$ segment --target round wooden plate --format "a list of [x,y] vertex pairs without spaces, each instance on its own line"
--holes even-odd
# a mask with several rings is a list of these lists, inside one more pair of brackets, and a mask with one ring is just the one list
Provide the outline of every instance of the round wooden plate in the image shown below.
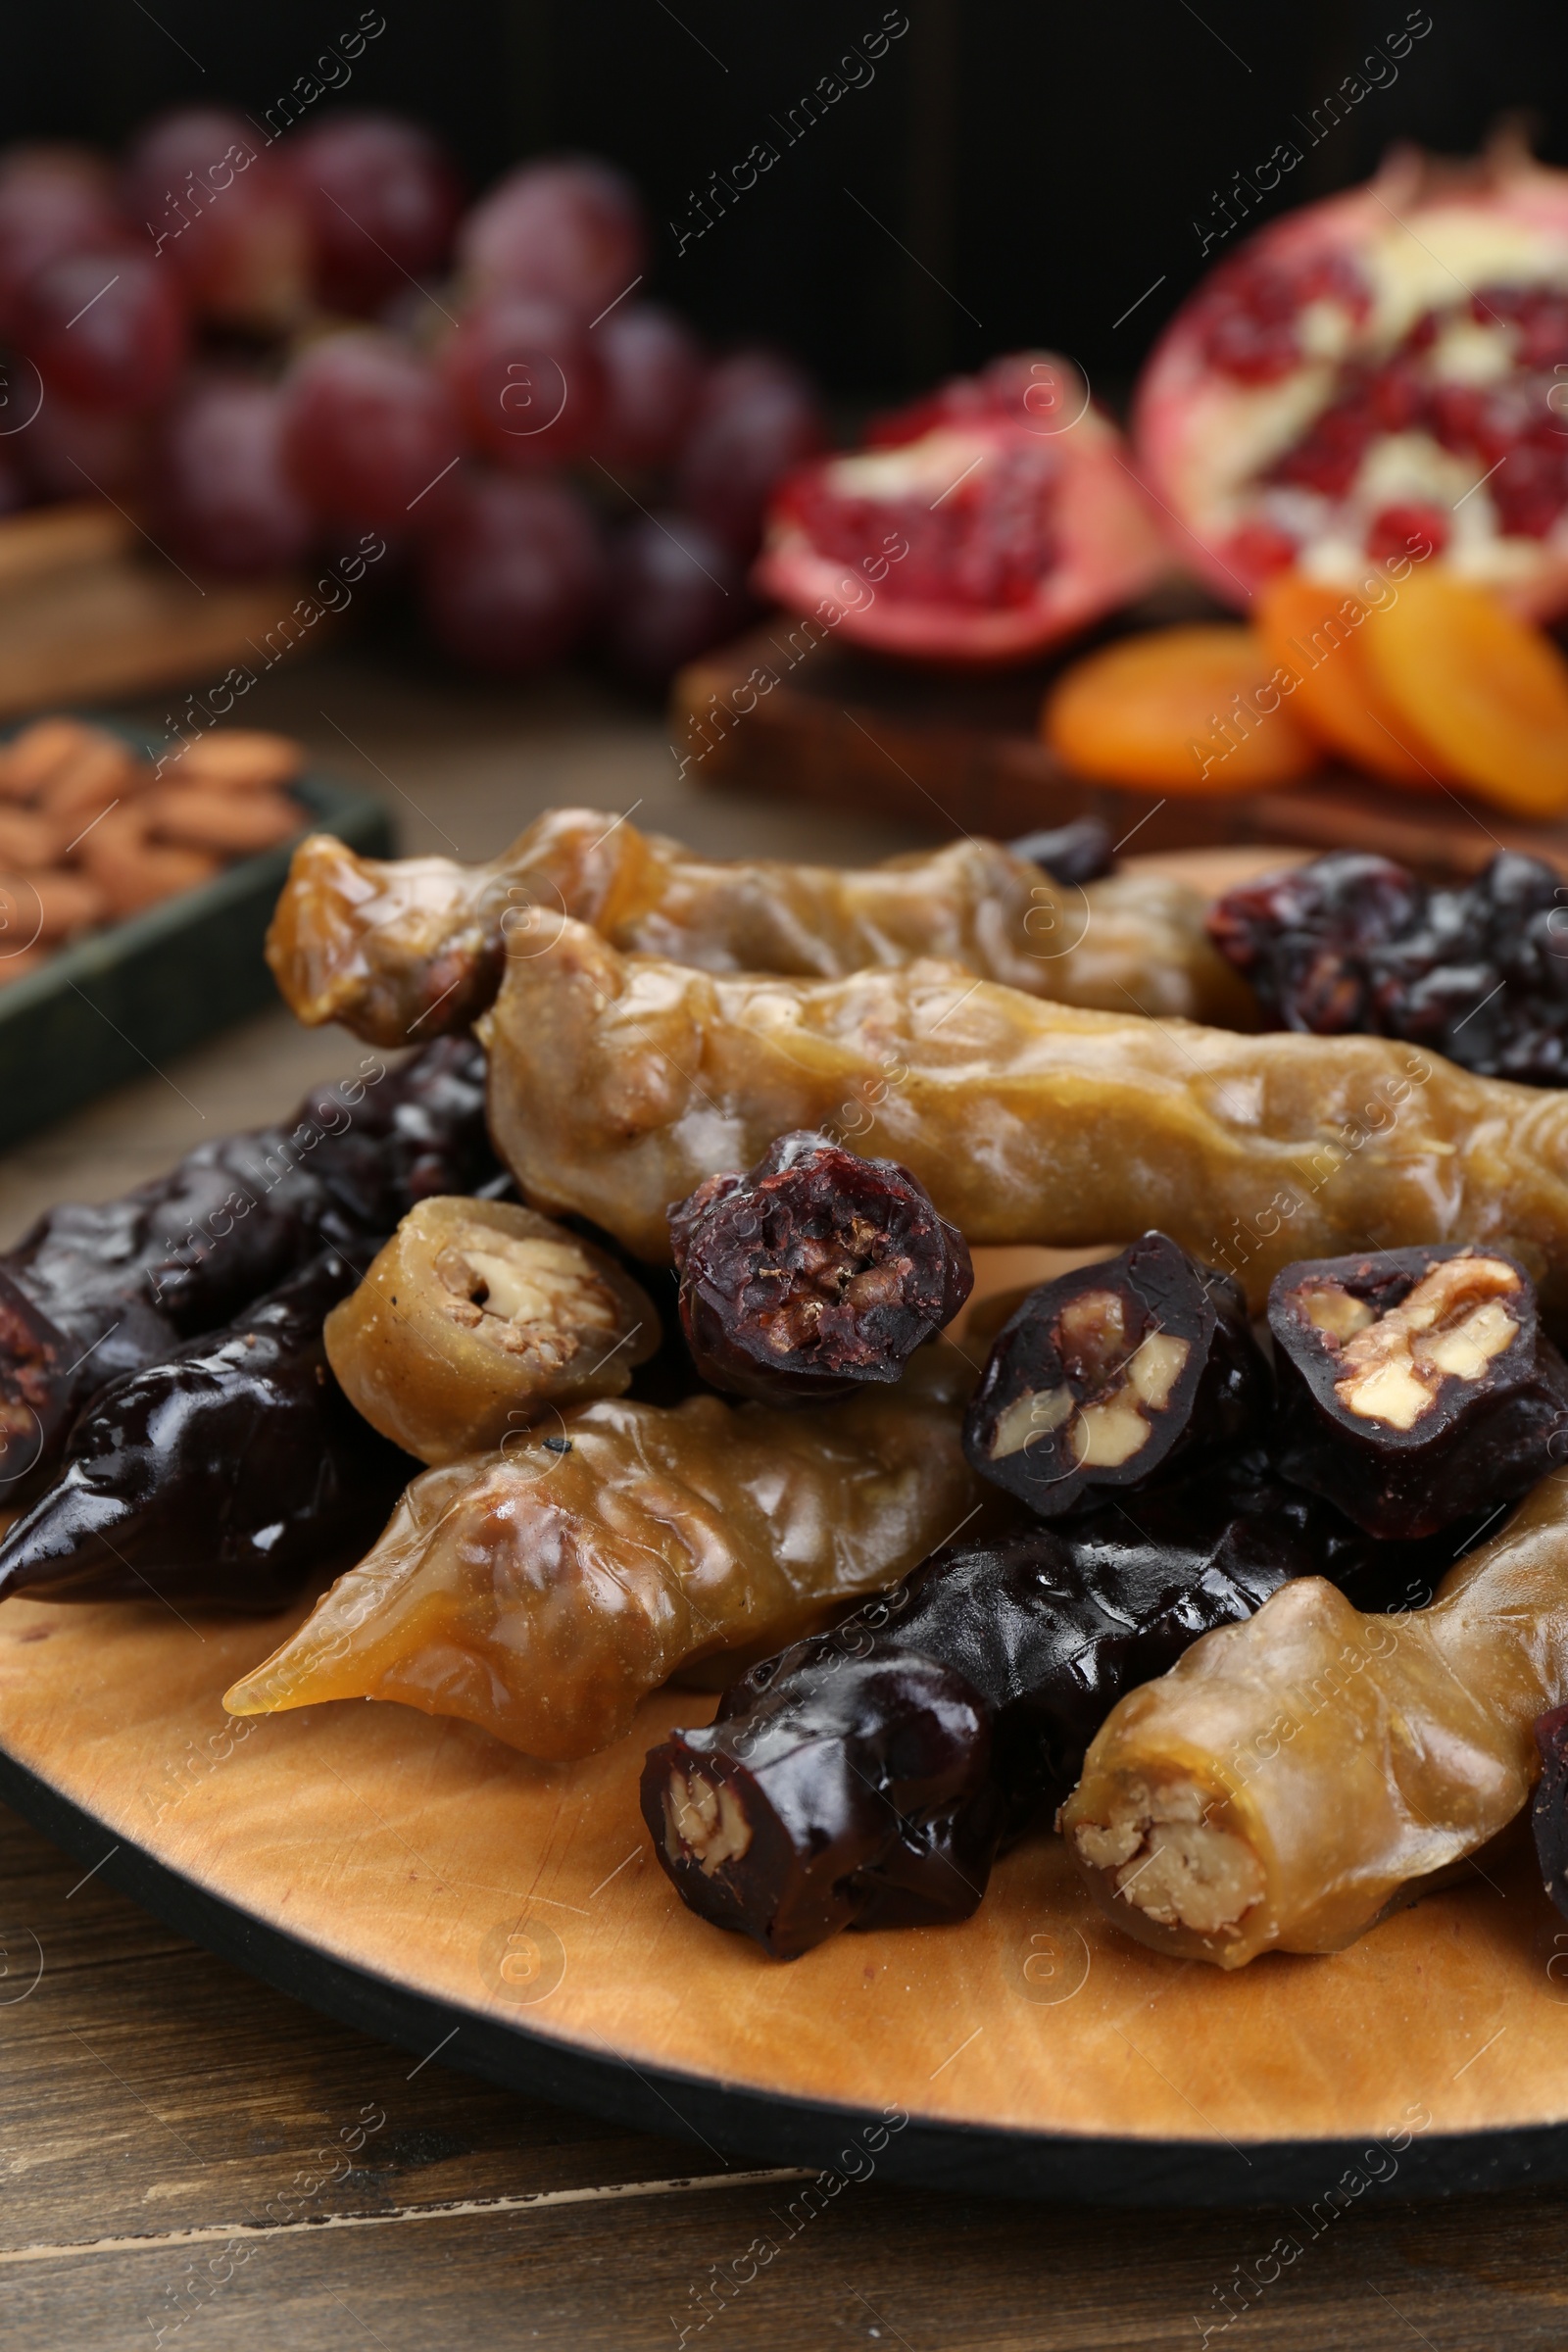
[[[1042,1835],[1004,1857],[977,1916],[957,1928],[843,1936],[786,1967],[687,1914],[650,1852],[635,1801],[643,1753],[674,1722],[706,1719],[713,1699],[660,1692],[625,1741],[575,1766],[533,1763],[466,1725],[385,1704],[346,1702],[237,1723],[220,1694],[298,1622],[187,1619],[154,1603],[79,1608],[14,1599],[0,1609],[0,1793],[55,1840],[171,1924],[292,1994],[413,2051],[656,2132],[678,2132],[717,2152],[858,2173],[868,2143],[886,2177],[1000,2193],[1132,2204],[1294,2203],[1308,2227],[1380,2181],[1443,2191],[1568,2175],[1568,1926],[1543,1897],[1527,1838],[1485,1851],[1457,1885],[1387,1920],[1347,1952],[1324,1959],[1271,1957],[1235,1976],[1155,1956],[1122,1937],[1087,1903],[1058,1839]],[[1063,1262],[1037,1251],[985,1251],[983,1289],[1003,1289]]]
[[635,1803],[642,1755],[672,1722],[707,1718],[713,1699],[662,1691],[618,1746],[575,1766],[533,1763],[469,1726],[383,1703],[338,1702],[267,1719],[228,1719],[220,1694],[297,1621],[185,1620],[153,1603],[84,1608],[11,1599],[0,1612],[0,1794],[74,1854],[171,1924],[294,1995],[415,2052],[721,2152],[856,2171],[862,2132],[894,2127],[878,2161],[889,2176],[1002,2193],[1138,2203],[1298,2202],[1305,2212],[1339,2184],[1396,2175],[1407,2188],[1450,2189],[1568,2174],[1568,1926],[1542,1896],[1527,1839],[1484,1853],[1458,1886],[1386,1921],[1348,1952],[1325,1959],[1270,1957],[1234,1976],[1154,1956],[1122,1937],[1087,1903],[1058,1839],[1040,1836],[1004,1857],[977,1916],[954,1929],[845,1936],[787,1966],[691,1917],[653,1859]]

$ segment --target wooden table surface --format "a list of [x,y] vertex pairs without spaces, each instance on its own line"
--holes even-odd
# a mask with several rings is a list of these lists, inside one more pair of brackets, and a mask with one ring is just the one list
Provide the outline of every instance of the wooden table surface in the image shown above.
[[[545,2107],[335,2026],[184,1942],[0,1808],[0,2340],[10,2352],[157,2346],[296,2352],[539,2347],[603,2352],[700,2344],[724,2352],[793,2352],[842,2344],[908,2347],[908,2352],[1225,2344],[1290,2351],[1568,2347],[1567,2186],[1409,2205],[1393,2182],[1341,2214],[1265,2288],[1254,2281],[1288,2216],[1079,2212],[940,2196],[861,2180],[791,2233],[792,2179],[749,2176],[705,2151]],[[913,845],[896,826],[679,785],[663,731],[649,713],[575,685],[475,690],[352,650],[266,680],[248,715],[295,730],[343,772],[387,793],[407,848],[488,855],[544,806],[566,801],[624,810],[722,855],[756,851],[852,860]],[[0,1246],[53,1199],[107,1196],[159,1169],[200,1138],[280,1114],[312,1081],[348,1067],[354,1053],[339,1034],[300,1032],[279,1010],[126,1089],[0,1160]]]

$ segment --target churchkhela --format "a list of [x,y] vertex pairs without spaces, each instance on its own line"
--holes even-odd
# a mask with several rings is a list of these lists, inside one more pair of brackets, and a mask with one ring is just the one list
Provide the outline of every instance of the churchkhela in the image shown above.
[[325,1250],[300,1273],[223,1328],[103,1389],[74,1425],[57,1479],[0,1541],[0,1594],[74,1601],[135,1599],[236,1613],[268,1614],[289,1604],[308,1582],[372,1540],[415,1466],[352,1409],[326,1368],[322,1317],[357,1280],[356,1270],[341,1253]]
[[1034,850],[1061,843],[1071,865],[1101,865],[1109,845],[1076,828],[1009,849],[970,838],[859,871],[767,860],[709,861],[612,813],[570,808],[547,811],[493,863],[467,866],[439,857],[386,861],[364,858],[330,835],[312,835],[297,848],[269,937],[268,956],[282,995],[307,1025],[338,1020],[368,1042],[389,1047],[465,1029],[494,1001],[507,961],[535,953],[545,918],[564,913],[591,925],[623,954],[652,954],[702,969],[832,977],[935,956],[1031,994],[1117,1009],[1132,1002],[1151,1013],[1253,1027],[1258,1017],[1250,991],[1207,940],[1200,895],[1161,875],[1057,875],[1034,861]]
[[1257,1432],[1271,1401],[1270,1370],[1251,1334],[1241,1290],[1230,1278],[1198,1264],[1162,1233],[1149,1232],[1118,1256],[1075,1270],[1032,1291],[1007,1321],[993,1347],[965,1419],[965,1447],[973,1467],[1047,1518],[1058,1518],[1106,1490],[1136,1494],[1206,1448],[1242,1443]]
[[351,1296],[334,1304],[323,1326],[327,1359],[348,1396],[378,1432],[431,1466],[497,1446],[551,1408],[626,1393],[635,1366],[653,1356],[662,1340],[659,1318],[647,1294],[611,1255],[532,1210],[511,1203],[439,1196],[421,1202],[406,1216]]
[[1066,1248],[1132,1240],[1152,1226],[1241,1283],[1254,1312],[1285,1264],[1360,1249],[1369,1233],[1391,1248],[1448,1242],[1502,1249],[1533,1270],[1547,1310],[1568,1309],[1568,1099],[1459,1071],[1405,1045],[1367,1037],[1245,1036],[1054,1004],[932,962],[825,982],[709,974],[660,959],[623,956],[586,926],[559,917],[542,926],[533,956],[511,959],[497,1004],[481,1024],[489,1046],[491,1132],[526,1197],[542,1209],[585,1214],[642,1258],[668,1257],[667,1208],[710,1175],[759,1160],[776,1136],[802,1127],[833,1131],[905,1165],[970,1245],[1036,1243]]
[[1373,1535],[1418,1536],[1435,1531],[1481,1501],[1512,1502],[1568,1456],[1568,1364],[1541,1330],[1534,1293],[1524,1269],[1510,1256],[1466,1247],[1390,1250],[1298,1264],[1275,1280],[1268,1315],[1281,1390],[1280,1463],[1286,1476],[1332,1498]]
[[1061,1818],[1064,1837],[1097,1901],[1119,1927],[1155,1950],[1235,1970],[1266,1951],[1332,1952],[1350,1942],[1383,1914],[1502,1831],[1529,1803],[1540,1767],[1534,1725],[1568,1698],[1568,1485],[1557,1475],[1542,1482],[1501,1529],[1448,1574],[1430,1607],[1368,1617],[1326,1581],[1310,1577],[1290,1583],[1248,1622],[1205,1635],[1166,1674],[1124,1696],[1098,1732]]
[[859,1157],[821,1134],[805,1131],[780,1137],[752,1171],[712,1176],[668,1213],[682,1325],[698,1370],[717,1388],[769,1400],[824,1400],[866,1381],[895,1382],[916,1348],[952,1321],[973,1289],[972,1260],[960,1234],[938,1215],[922,1187],[895,1162]]
[[413,1203],[428,1193],[476,1191],[501,1173],[485,1132],[482,1054],[469,1040],[443,1040],[393,1069],[373,1060],[352,1083],[313,1090],[289,1122],[201,1145],[164,1176],[101,1205],[68,1203],[51,1210],[0,1261],[0,1494],[14,1503],[39,1492],[54,1472],[74,1416],[111,1381],[170,1356],[184,1340],[216,1329],[328,1247],[353,1249],[367,1237],[384,1237]]
[[953,1348],[923,1348],[896,1387],[866,1386],[846,1402],[790,1410],[698,1395],[671,1408],[604,1399],[568,1409],[494,1450],[416,1477],[369,1555],[339,1579],[299,1632],[225,1695],[234,1714],[265,1713],[340,1697],[374,1697],[469,1720],[535,1757],[557,1760],[588,1755],[622,1736],[641,1698],[690,1661],[723,1650],[756,1654],[813,1631],[836,1606],[893,1583],[976,1511],[980,1498],[961,1452],[958,1430],[970,1370]]

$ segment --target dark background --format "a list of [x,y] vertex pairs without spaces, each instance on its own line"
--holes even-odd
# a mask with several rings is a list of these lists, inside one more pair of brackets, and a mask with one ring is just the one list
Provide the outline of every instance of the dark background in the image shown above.
[[[764,335],[798,350],[841,393],[888,394],[1008,347],[1047,342],[1073,353],[1112,396],[1201,267],[1194,220],[1213,217],[1213,192],[1265,158],[1343,80],[1373,45],[1405,24],[1408,0],[1320,0],[1285,11],[1240,0],[905,0],[910,30],[891,45],[870,86],[852,90],[678,260],[668,220],[692,218],[691,193],[740,160],[782,115],[884,17],[885,0],[379,0],[387,28],[361,56],[348,88],[311,108],[308,121],[340,104],[383,104],[421,116],[446,135],[477,189],[518,157],[547,148],[591,148],[619,160],[642,182],[657,223],[654,285],[720,340]],[[147,114],[172,102],[223,98],[261,116],[359,16],[363,0],[29,0],[7,11],[0,138],[77,136],[115,145]],[[1542,155],[1568,165],[1568,8],[1503,0],[1426,0],[1433,28],[1285,180],[1254,218],[1364,176],[1396,138],[1467,153],[1508,110],[1526,110]]]

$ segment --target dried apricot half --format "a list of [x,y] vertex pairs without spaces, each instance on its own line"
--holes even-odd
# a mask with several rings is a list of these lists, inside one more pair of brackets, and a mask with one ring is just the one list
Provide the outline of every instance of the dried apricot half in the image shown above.
[[1278,574],[1259,589],[1252,606],[1253,622],[1276,664],[1293,672],[1298,680],[1291,705],[1293,717],[1329,747],[1362,769],[1401,788],[1433,791],[1444,779],[1437,752],[1409,729],[1399,710],[1376,684],[1366,658],[1366,623],[1377,610],[1352,592],[1289,571]]
[[1294,780],[1319,763],[1319,748],[1283,707],[1281,686],[1263,641],[1245,624],[1214,623],[1173,627],[1135,636],[1083,657],[1058,680],[1046,699],[1042,722],[1046,742],[1075,772],[1112,782],[1203,796],[1231,795]]
[[1440,757],[1444,769],[1456,781],[1517,815],[1543,817],[1568,812],[1568,662],[1543,631],[1508,612],[1485,590],[1435,569],[1411,574],[1394,603],[1374,615],[1364,631],[1366,663],[1376,686]]

